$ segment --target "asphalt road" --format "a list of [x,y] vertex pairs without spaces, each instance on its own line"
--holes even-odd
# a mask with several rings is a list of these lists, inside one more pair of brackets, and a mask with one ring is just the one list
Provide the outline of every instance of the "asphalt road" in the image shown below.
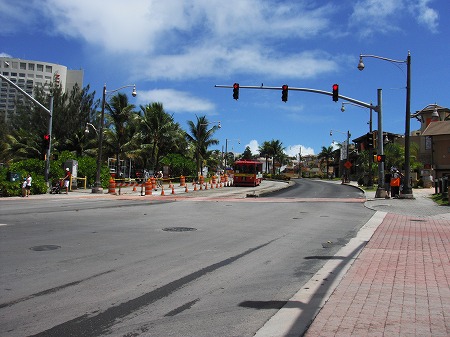
[[361,192],[351,187],[302,179],[296,186],[266,197],[201,201],[188,199],[176,202],[123,200],[76,200],[60,199],[14,202],[2,202],[0,214],[0,275],[0,336],[251,336],[309,280],[321,266],[355,235],[374,213],[362,205]]

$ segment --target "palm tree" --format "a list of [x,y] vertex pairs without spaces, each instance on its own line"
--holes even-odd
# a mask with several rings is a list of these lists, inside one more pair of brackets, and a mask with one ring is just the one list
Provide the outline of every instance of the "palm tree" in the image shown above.
[[143,158],[144,167],[150,166],[154,171],[159,170],[160,162],[162,158],[172,152],[180,152],[184,145],[184,135],[179,124],[174,121],[173,116],[165,112],[162,103],[155,102],[141,107],[141,113],[136,120],[137,128],[138,132],[134,138],[139,144],[139,148],[134,152]]
[[275,176],[275,162],[278,162],[281,167],[283,163],[284,163],[287,157],[287,156],[284,151],[285,147],[282,146],[282,142],[279,140],[271,140],[269,143],[269,148],[274,159],[274,163],[272,168],[272,172]]
[[318,154],[318,158],[326,162],[326,167],[327,177],[329,177],[329,165],[330,161],[333,157],[333,153],[334,151],[332,146],[327,146],[329,147],[322,146],[322,149],[320,153]]
[[200,117],[196,116],[197,120],[196,124],[192,121],[188,121],[189,131],[191,133],[186,133],[186,138],[192,145],[194,149],[194,154],[196,161],[197,172],[202,172],[202,163],[204,159],[207,159],[207,150],[209,146],[219,144],[219,140],[212,138],[214,133],[218,128],[218,126],[214,126],[209,129],[206,127],[210,124],[205,116]]
[[268,141],[264,141],[259,147],[258,149],[260,156],[265,157],[266,163],[265,168],[266,174],[267,172],[269,158],[271,157],[271,150],[270,145]]
[[119,94],[113,96],[110,101],[105,107],[106,112],[105,116],[106,120],[105,133],[105,144],[116,157],[116,172],[121,172],[120,163],[120,158],[125,155],[126,147],[131,139],[131,135],[129,131],[132,124],[130,122],[133,118],[135,114],[133,110],[135,106],[128,103],[128,98],[126,94],[117,93]]

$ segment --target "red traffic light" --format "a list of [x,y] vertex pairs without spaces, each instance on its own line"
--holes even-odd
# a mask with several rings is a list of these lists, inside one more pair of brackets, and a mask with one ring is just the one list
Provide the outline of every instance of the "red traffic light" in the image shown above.
[[238,100],[239,98],[239,83],[234,83],[233,86],[233,99]]
[[338,101],[339,97],[339,85],[337,84],[333,84],[332,89],[332,93],[333,101],[336,102]]
[[288,98],[288,85],[282,85],[282,100],[283,102],[287,102]]
[[45,150],[48,150],[50,147],[50,135],[48,134],[44,134],[43,139],[43,146]]

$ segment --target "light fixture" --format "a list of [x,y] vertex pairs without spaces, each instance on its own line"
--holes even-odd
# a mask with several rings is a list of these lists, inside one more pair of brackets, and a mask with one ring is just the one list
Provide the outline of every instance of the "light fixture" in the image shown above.
[[357,67],[361,72],[364,68],[366,66],[364,65],[362,55],[360,55],[360,59]]

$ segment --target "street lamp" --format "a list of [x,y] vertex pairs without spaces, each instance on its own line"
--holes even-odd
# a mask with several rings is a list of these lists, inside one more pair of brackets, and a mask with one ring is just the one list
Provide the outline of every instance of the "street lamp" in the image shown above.
[[[103,193],[103,189],[101,183],[101,166],[102,150],[103,136],[104,120],[104,116],[106,101],[106,95],[112,93],[116,92],[124,88],[133,87],[132,94],[133,97],[136,97],[137,94],[135,85],[126,85],[114,90],[108,91],[106,89],[106,84],[104,84],[102,96],[102,103],[101,114],[100,127],[98,131],[98,136],[99,140],[98,149],[97,168],[95,185],[92,189],[92,193]],[[85,131],[86,133],[86,128]]]
[[228,150],[228,142],[231,141],[235,141],[237,140],[239,145],[240,143],[240,139],[230,139],[226,139],[225,152],[225,171],[227,167]]
[[[330,136],[332,136],[333,132],[338,132],[343,134],[347,136],[346,143],[346,160],[349,161],[349,140],[351,136],[350,132],[348,130],[346,133],[338,130],[330,130]],[[348,175],[344,179],[346,182],[349,181],[350,172],[348,172]],[[349,169],[346,170],[350,171]],[[328,176],[328,171],[327,174]],[[342,155],[341,156],[342,158]]]
[[217,126],[220,130],[221,126],[221,121],[213,121],[211,122],[204,123],[199,125],[204,126],[211,124],[216,124],[217,122]]
[[413,196],[410,178],[410,121],[411,115],[410,111],[411,91],[411,56],[408,50],[407,60],[396,60],[378,56],[374,55],[366,55],[360,54],[360,59],[357,67],[361,72],[365,67],[363,61],[363,57],[368,57],[375,58],[391,62],[392,63],[406,63],[407,67],[406,99],[405,134],[405,185],[404,185],[401,198],[413,199]]
[[97,128],[92,124],[88,122],[87,121],[85,129],[85,133],[88,134],[90,133],[88,126],[92,127],[98,136],[99,134],[99,132]]

